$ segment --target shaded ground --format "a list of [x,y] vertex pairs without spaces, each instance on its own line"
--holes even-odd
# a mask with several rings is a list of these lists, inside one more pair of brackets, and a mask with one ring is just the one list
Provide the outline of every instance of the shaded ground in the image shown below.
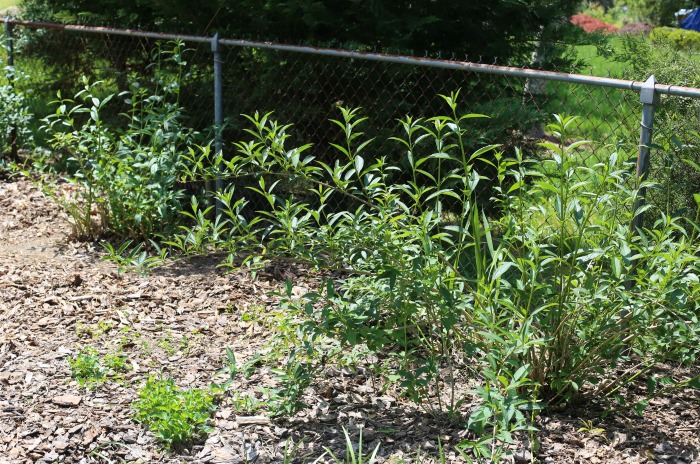
[[[343,426],[356,441],[360,426],[364,429],[365,450],[380,444],[381,462],[414,462],[419,448],[422,456],[436,456],[439,437],[449,462],[459,462],[451,447],[466,436],[463,426],[436,419],[388,391],[376,391],[366,370],[327,368],[303,397],[309,407],[291,418],[275,419],[238,413],[234,399],[228,396],[216,410],[215,430],[205,442],[178,453],[166,453],[157,446],[151,434],[131,419],[131,404],[148,374],[171,375],[179,386],[205,387],[221,367],[227,345],[243,362],[266,347],[278,302],[269,293],[280,288],[280,278],[300,275],[298,292],[315,284],[314,278],[297,269],[276,270],[252,280],[245,274],[224,274],[213,260],[202,259],[171,264],[148,275],[118,274],[115,265],[103,261],[100,246],[67,242],[70,229],[57,207],[27,180],[0,181],[0,464],[14,463],[161,462],[235,463],[281,461],[285,442],[304,440],[295,454],[298,462],[328,462],[323,447],[329,447],[340,457],[344,451]],[[515,462],[579,463],[700,463],[700,395],[694,391],[679,391],[653,401],[644,417],[622,412],[603,418],[593,408],[548,413],[538,420],[540,446],[530,451],[522,444]],[[133,368],[121,377],[87,390],[72,380],[67,360],[87,344],[103,354],[124,352]],[[234,390],[259,395],[259,388],[275,387],[271,373],[262,367],[248,379],[235,384]],[[669,372],[677,377],[690,374],[669,367]],[[635,389],[623,393],[634,397]]]

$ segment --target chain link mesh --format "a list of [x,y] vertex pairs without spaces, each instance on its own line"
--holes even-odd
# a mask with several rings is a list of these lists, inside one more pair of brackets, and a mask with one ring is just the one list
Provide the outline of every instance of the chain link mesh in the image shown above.
[[[578,116],[574,139],[587,138],[591,142],[578,150],[581,165],[589,165],[607,158],[618,146],[624,145],[630,159],[636,158],[641,110],[638,93],[629,90],[459,70],[308,54],[291,51],[222,45],[225,128],[223,132],[225,153],[234,152],[233,142],[249,139],[243,130],[250,126],[242,114],[274,112],[274,118],[283,124],[293,123],[291,144],[313,143],[312,152],[318,158],[328,162],[336,156],[329,144],[342,142],[342,131],[328,119],[341,117],[337,107],[359,107],[368,120],[363,127],[369,137],[377,137],[372,146],[373,155],[402,160],[401,146],[389,139],[400,134],[398,120],[407,116],[427,118],[445,113],[449,110],[440,96],[460,90],[461,111],[489,115],[488,119],[471,119],[470,148],[475,149],[486,144],[501,144],[506,153],[518,146],[531,153],[537,152],[537,142],[544,140],[556,141],[546,127],[554,112]],[[60,90],[65,98],[80,89],[80,76],[85,75],[104,81],[105,93],[126,90],[130,81],[154,78],[157,67],[167,67],[180,74],[179,104],[185,109],[188,124],[208,137],[213,137],[214,101],[213,57],[210,43],[187,43],[179,65],[168,61],[171,44],[166,40],[120,35],[29,28],[15,26],[16,68],[32,77],[20,85],[37,97],[34,102],[47,101]],[[681,186],[700,186],[700,176],[688,175],[681,160],[693,146],[679,135],[691,133],[698,118],[678,118],[674,110],[697,114],[698,102],[690,99],[664,98],[673,103],[666,112],[662,107],[657,120],[655,145],[651,159],[651,173],[668,190]],[[51,108],[37,106],[31,110],[38,115],[47,114]],[[661,188],[651,196],[658,202],[664,201]],[[115,115],[126,110],[124,106],[113,110]]]

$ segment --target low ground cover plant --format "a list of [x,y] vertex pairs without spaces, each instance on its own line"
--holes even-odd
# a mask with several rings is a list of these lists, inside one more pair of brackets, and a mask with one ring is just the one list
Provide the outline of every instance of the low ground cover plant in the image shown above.
[[161,379],[150,377],[139,392],[139,398],[132,405],[135,412],[134,419],[147,427],[166,448],[179,448],[185,446],[202,437],[213,430],[210,424],[211,414],[216,408],[214,401],[214,396],[210,390],[193,388],[189,389],[182,389],[176,386],[172,378]]
[[75,379],[80,386],[87,388],[94,388],[99,384],[110,378],[115,378],[130,369],[126,357],[118,353],[111,353],[101,357],[95,348],[88,346],[83,346],[76,355],[68,359],[71,372],[71,377]]

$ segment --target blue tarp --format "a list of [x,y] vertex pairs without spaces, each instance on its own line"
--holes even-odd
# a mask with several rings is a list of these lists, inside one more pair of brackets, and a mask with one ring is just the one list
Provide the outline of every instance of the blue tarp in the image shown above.
[[680,27],[684,29],[697,31],[700,32],[700,8],[697,8],[685,18],[681,24]]

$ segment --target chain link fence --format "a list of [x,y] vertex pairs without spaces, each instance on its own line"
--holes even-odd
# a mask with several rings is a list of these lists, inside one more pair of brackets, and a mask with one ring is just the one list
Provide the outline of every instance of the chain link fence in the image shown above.
[[[47,104],[60,89],[64,98],[81,89],[81,75],[102,81],[104,93],[114,93],[133,88],[133,82],[149,82],[152,86],[173,84],[157,81],[157,70],[167,69],[178,77],[177,103],[185,109],[188,125],[202,133],[202,140],[215,140],[225,154],[234,152],[233,142],[249,139],[244,131],[251,124],[241,115],[272,112],[281,124],[293,123],[291,144],[313,143],[313,155],[327,162],[337,155],[329,144],[342,142],[342,131],[329,120],[340,116],[338,106],[359,108],[368,119],[363,128],[375,141],[372,146],[375,155],[402,160],[401,146],[389,138],[400,135],[399,120],[406,117],[432,117],[449,111],[441,96],[460,90],[461,111],[489,115],[487,119],[473,119],[470,143],[473,149],[489,144],[501,144],[506,152],[519,148],[537,154],[537,142],[553,139],[546,126],[554,113],[578,116],[576,137],[592,141],[579,150],[582,166],[606,159],[615,147],[626,146],[630,158],[650,158],[650,173],[668,189],[683,183],[700,188],[700,179],[681,175],[688,171],[679,159],[691,155],[697,142],[691,136],[698,118],[680,117],[673,109],[683,108],[696,115],[700,90],[656,85],[651,91],[653,95],[665,94],[660,105],[650,104],[651,111],[658,107],[653,145],[639,147],[643,103],[639,102],[645,76],[635,76],[639,82],[457,61],[348,51],[206,37],[184,36],[6,20],[7,35],[12,38],[12,56],[17,70],[32,77],[17,83],[33,96],[32,113],[41,116],[53,111]],[[181,53],[173,54],[174,41],[185,43]],[[128,108],[117,104],[112,110],[115,116]],[[689,206],[684,198],[676,209]],[[642,132],[651,135],[651,127],[642,127]]]

